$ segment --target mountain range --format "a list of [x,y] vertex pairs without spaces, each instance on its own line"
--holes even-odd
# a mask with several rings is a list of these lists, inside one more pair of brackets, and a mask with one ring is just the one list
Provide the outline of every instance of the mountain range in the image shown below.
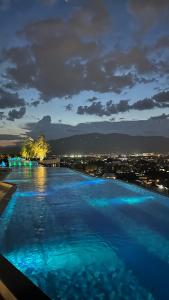
[[78,154],[101,153],[133,153],[152,152],[169,153],[169,138],[162,137],[158,136],[147,136],[149,137],[141,136],[130,136],[130,135],[114,133],[110,134],[105,134],[91,133],[93,134],[77,135],[73,136],[50,141],[51,151],[56,154],[71,154],[73,153]]
[[[73,136],[47,141],[50,145],[51,150],[51,154],[76,154],[105,153],[105,154],[112,153],[120,154],[135,153],[152,152],[165,153],[169,153],[169,138],[158,136],[131,136],[131,135],[115,133],[107,134],[92,133],[92,134],[75,135]],[[20,144],[15,145],[17,146],[5,147],[0,147],[1,152],[8,152],[15,153],[19,152]]]

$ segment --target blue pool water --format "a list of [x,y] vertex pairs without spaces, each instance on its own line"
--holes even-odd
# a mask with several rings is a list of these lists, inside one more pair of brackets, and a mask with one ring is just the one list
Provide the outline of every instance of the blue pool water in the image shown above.
[[94,178],[85,175],[68,169],[37,167],[15,168],[9,176],[7,180],[17,184],[18,188],[0,218],[0,252],[22,272],[48,295],[52,299],[77,299],[81,300],[85,299],[146,300],[158,299],[169,300],[169,198],[160,195],[132,185],[115,180]]

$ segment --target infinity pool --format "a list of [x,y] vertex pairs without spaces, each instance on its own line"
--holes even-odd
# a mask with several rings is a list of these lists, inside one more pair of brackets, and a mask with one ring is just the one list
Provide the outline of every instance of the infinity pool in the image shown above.
[[169,299],[169,198],[160,195],[120,181],[105,179],[93,178],[68,169],[58,168],[47,168],[41,167],[31,168],[14,168],[7,180],[17,184],[18,188],[0,218],[0,252],[13,264],[52,299],[77,299],[81,300],[85,299],[146,300],[159,299],[165,300]]

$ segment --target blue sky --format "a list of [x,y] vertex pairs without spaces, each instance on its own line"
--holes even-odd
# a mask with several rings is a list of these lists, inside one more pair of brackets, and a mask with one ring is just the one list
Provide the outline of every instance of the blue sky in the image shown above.
[[165,0],[121,0],[117,1],[105,0],[18,0],[0,0],[0,78],[1,82],[0,89],[0,135],[1,143],[11,143],[17,139],[15,135],[26,134],[33,131],[36,126],[45,116],[49,116],[53,124],[66,124],[75,126],[80,123],[110,121],[115,122],[147,120],[156,117],[167,120],[169,113],[169,50],[169,2]]

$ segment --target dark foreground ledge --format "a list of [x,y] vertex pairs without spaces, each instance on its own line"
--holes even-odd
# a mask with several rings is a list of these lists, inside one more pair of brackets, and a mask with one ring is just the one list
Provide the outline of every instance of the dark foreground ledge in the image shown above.
[[1,296],[6,300],[49,300],[49,298],[25,276],[17,269],[6,259],[1,255],[0,256],[0,298]]
[[4,167],[0,167],[0,181],[3,181],[11,171],[11,169],[7,167],[2,168]]

